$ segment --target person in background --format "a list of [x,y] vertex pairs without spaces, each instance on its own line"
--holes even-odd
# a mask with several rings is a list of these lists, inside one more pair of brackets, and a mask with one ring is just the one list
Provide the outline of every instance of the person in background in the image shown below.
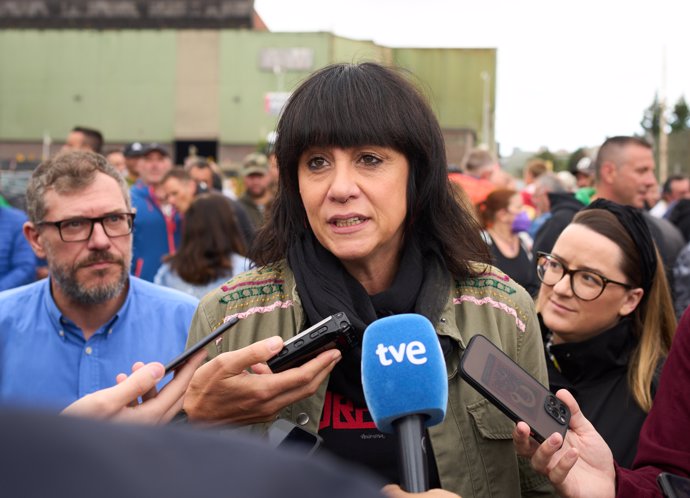
[[581,407],[582,411],[608,443],[620,465],[630,468],[636,451],[639,432],[652,404],[663,362],[669,350],[676,325],[671,298],[663,267],[641,212],[600,198],[578,213],[558,238],[551,254],[540,253],[537,262],[538,274],[542,282],[536,307],[542,320],[550,388],[554,392],[562,388],[570,390]]
[[547,220],[553,215],[551,203],[551,194],[560,194],[552,196],[557,206],[561,194],[568,194],[568,192],[557,175],[551,172],[547,172],[539,177],[535,182],[535,188],[532,197],[536,212],[536,216],[529,228],[528,233],[533,240],[538,231],[544,223]]
[[[657,183],[654,173],[655,163],[651,145],[642,138],[627,136],[616,136],[607,139],[599,149],[594,167],[596,178],[594,195],[591,199],[603,198],[622,205],[626,205],[643,210],[648,190],[656,187]],[[661,255],[669,284],[673,282],[672,269],[678,255],[684,244],[682,234],[667,220],[656,218],[645,211],[643,215]],[[558,236],[573,218],[564,216],[558,218],[554,216],[543,224],[534,241],[534,251],[550,252]]]
[[[258,233],[251,257],[258,267],[234,278],[202,299],[190,331],[190,344],[205,336],[228,316],[241,318],[230,333],[208,351],[212,359],[197,370],[185,396],[184,409],[190,420],[248,426],[261,433],[278,415],[321,435],[326,451],[375,472],[386,482],[398,483],[396,438],[377,431],[368,412],[361,384],[361,345],[342,354],[337,348],[325,351],[301,366],[274,373],[263,363],[281,350],[284,341],[336,312],[346,312],[358,337],[377,318],[404,313],[422,313],[435,327],[447,363],[449,406],[445,420],[427,431],[430,486],[466,496],[545,496],[554,490],[515,455],[509,435],[514,424],[457,375],[461,352],[473,334],[484,333],[541,383],[547,382],[541,337],[532,299],[518,284],[488,263],[490,257],[473,214],[459,203],[448,179],[443,135],[435,116],[417,88],[398,71],[373,63],[333,65],[317,71],[294,91],[279,120],[276,146],[280,186],[269,220]],[[264,351],[236,363],[234,352],[259,341]]]
[[531,241],[527,233],[522,230],[520,224],[525,218],[526,214],[522,209],[522,197],[518,191],[506,189],[498,189],[490,193],[484,202],[480,203],[476,207],[481,224],[484,230],[483,235],[490,249],[494,265],[500,269],[525,288],[531,296],[536,296],[539,286],[535,268],[532,260]]
[[544,175],[536,182],[535,199],[542,210],[548,206],[549,217],[540,221],[534,233],[533,254],[533,259],[537,260],[537,251],[547,252],[551,251],[556,240],[565,227],[569,225],[575,214],[585,206],[577,199],[575,194],[566,191],[554,175]]
[[270,184],[271,178],[269,174],[269,168],[268,161],[265,155],[260,153],[251,153],[243,159],[242,175],[244,183],[245,191],[240,200],[251,220],[255,229],[260,228],[265,222],[267,212],[273,199],[272,193],[270,189]]
[[37,260],[28,242],[23,235],[23,226],[28,217],[24,212],[8,205],[0,206],[0,291],[18,287],[33,282],[36,276]]
[[496,188],[491,179],[495,171],[500,169],[497,158],[490,152],[479,148],[471,150],[466,162],[463,173],[449,173],[448,176],[450,180],[457,184],[465,191],[473,205],[485,200],[487,195]]
[[182,240],[177,252],[173,255],[167,257],[154,278],[154,283],[174,288],[200,298],[212,291],[234,276],[249,269],[251,262],[245,257],[246,249],[243,236],[238,226],[230,200],[220,193],[207,193],[196,197],[185,213],[182,230]]
[[676,315],[679,318],[690,304],[690,199],[681,198],[674,203],[667,214],[667,219],[677,227],[681,232],[686,242],[686,244],[680,252],[673,267],[673,276],[674,304]]
[[208,192],[205,190],[201,190],[198,184],[190,175],[187,171],[179,167],[175,167],[166,173],[161,182],[162,189],[166,200],[174,207],[176,211],[183,215],[186,213],[196,196],[200,193]]
[[164,256],[175,253],[180,240],[181,228],[181,216],[165,199],[165,193],[161,184],[163,177],[172,168],[172,164],[169,153],[161,144],[152,143],[145,146],[139,166],[139,180],[131,187],[132,205],[136,213],[134,229],[133,252],[134,263],[132,267],[132,274],[147,281],[152,281],[162,262]]
[[564,189],[568,192],[576,192],[578,189],[577,185],[577,181],[574,175],[569,171],[560,171],[554,174],[561,183]]
[[588,189],[594,186],[595,174],[593,160],[589,157],[585,156],[580,159],[572,168],[570,171],[576,178],[576,184],[578,189]]
[[[206,180],[199,181],[194,179],[188,170],[176,167],[170,170],[164,177],[162,182],[163,190],[169,203],[174,206],[176,210],[184,216],[196,196],[209,192],[220,193],[217,189],[208,190],[206,187]],[[230,198],[228,198],[244,241],[244,246],[249,247],[255,231],[249,217],[240,203]],[[208,168],[199,167],[200,162],[196,162],[194,167],[197,172],[197,179],[201,175],[212,171]]]
[[661,192],[661,198],[649,211],[650,215],[660,218],[667,218],[670,211],[675,203],[682,199],[690,199],[690,179],[685,175],[678,174],[669,176],[664,183]]
[[36,255],[47,260],[50,278],[0,293],[0,402],[33,405],[61,409],[80,397],[113,384],[118,373],[126,370],[136,361],[168,361],[183,350],[190,321],[198,300],[185,294],[148,283],[129,275],[132,256],[132,231],[134,215],[127,186],[121,175],[100,155],[90,152],[64,152],[44,162],[34,170],[27,189],[28,222],[24,223],[24,233]]
[[524,205],[533,208],[535,207],[532,198],[536,187],[535,183],[538,178],[542,175],[553,170],[553,166],[550,161],[546,161],[538,158],[528,161],[525,166],[523,175],[524,187],[521,192],[522,199]]
[[184,169],[188,172],[190,176],[199,186],[199,190],[204,192],[215,191],[221,192],[223,187],[221,174],[219,169],[210,161],[204,158],[198,157],[194,157],[187,160]]
[[123,150],[123,154],[127,170],[126,180],[129,186],[132,187],[139,177],[139,165],[144,155],[145,150],[144,145],[140,142],[134,142],[126,145]]
[[686,310],[679,324],[667,359],[662,372],[654,402],[640,433],[637,453],[632,469],[626,469],[617,464],[608,445],[582,412],[572,395],[565,389],[555,395],[567,404],[572,414],[569,428],[564,439],[558,434],[553,434],[540,445],[529,437],[529,427],[523,422],[518,423],[513,432],[514,445],[519,454],[531,460],[531,465],[540,473],[548,476],[561,496],[567,498],[656,498],[662,496],[656,480],[660,472],[667,472],[690,478],[690,433],[687,429],[690,425],[690,398],[687,394],[687,387],[690,383],[690,310]]
[[62,148],[62,151],[78,150],[87,151],[91,151],[100,154],[102,150],[104,142],[103,135],[98,129],[76,126],[69,133],[65,143]]
[[516,178],[504,169],[499,167],[494,170],[490,178],[490,180],[493,185],[493,189],[499,188],[517,190],[517,182]]
[[265,149],[265,153],[267,157],[269,169],[270,183],[269,188],[274,199],[276,195],[279,183],[279,170],[275,150],[275,143],[278,135],[274,132],[270,132],[267,136],[267,141]]
[[104,154],[109,163],[113,165],[121,174],[123,177],[127,178],[128,174],[128,170],[126,160],[122,150],[118,149],[112,149],[105,152]]

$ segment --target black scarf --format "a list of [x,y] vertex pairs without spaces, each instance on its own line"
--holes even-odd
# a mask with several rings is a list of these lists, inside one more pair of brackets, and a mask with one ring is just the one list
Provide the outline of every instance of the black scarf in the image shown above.
[[[369,324],[380,317],[413,312],[426,316],[433,324],[437,322],[448,298],[450,282],[446,265],[439,252],[432,247],[421,248],[416,242],[405,243],[398,271],[390,288],[376,295],[369,296],[363,286],[347,272],[338,259],[318,242],[310,231],[306,231],[288,251],[288,262],[295,275],[297,289],[310,325],[338,312],[345,312],[360,338]],[[361,342],[349,353],[344,355],[338,365],[354,385],[361,385]]]
[[369,296],[363,286],[347,272],[338,259],[318,242],[310,231],[306,231],[288,251],[288,262],[295,275],[297,290],[311,325],[326,317],[341,311],[346,313],[358,333],[363,334],[365,328],[378,317],[414,312],[426,316],[432,323],[436,323],[445,304],[449,290],[449,280],[445,264],[439,252],[429,248],[423,249],[415,242],[405,244],[402,255],[399,269],[390,288],[376,295]]

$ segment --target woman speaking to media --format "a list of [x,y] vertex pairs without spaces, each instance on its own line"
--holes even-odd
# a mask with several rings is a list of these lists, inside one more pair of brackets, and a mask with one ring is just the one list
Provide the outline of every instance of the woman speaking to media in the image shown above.
[[468,340],[477,333],[485,335],[541,382],[546,384],[546,370],[540,333],[532,300],[526,292],[502,272],[488,265],[489,255],[472,214],[456,199],[447,177],[445,149],[440,127],[425,99],[401,72],[372,63],[332,65],[313,74],[294,91],[278,122],[276,151],[279,168],[279,190],[266,226],[257,234],[250,257],[258,267],[234,278],[202,300],[191,328],[189,342],[196,342],[229,316],[241,319],[209,352],[213,358],[196,372],[184,401],[189,420],[252,426],[260,432],[279,415],[322,435],[325,449],[339,457],[369,468],[387,482],[398,483],[394,436],[379,433],[367,413],[361,382],[361,346],[342,353],[329,349],[300,367],[273,374],[264,362],[281,349],[283,341],[336,312],[346,312],[360,338],[368,324],[382,317],[404,313],[424,314],[434,326],[446,360],[449,397],[445,421],[428,429],[430,484],[469,498],[483,496],[543,496],[552,492],[550,485],[514,454],[511,437],[514,424],[458,376],[458,364]]

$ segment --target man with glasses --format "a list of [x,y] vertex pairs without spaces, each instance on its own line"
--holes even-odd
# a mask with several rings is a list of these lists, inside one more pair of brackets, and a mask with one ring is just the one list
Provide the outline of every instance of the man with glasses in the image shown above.
[[34,172],[27,188],[27,209],[30,220],[24,224],[24,234],[37,256],[46,259],[50,274],[48,278],[20,288],[0,293],[0,401],[39,404],[60,409],[82,396],[114,384],[119,373],[127,373],[135,362],[168,361],[183,350],[196,302],[192,297],[148,283],[129,275],[132,259],[132,229],[134,218],[128,188],[123,178],[102,156],[89,152],[76,151],[63,153],[39,165]]

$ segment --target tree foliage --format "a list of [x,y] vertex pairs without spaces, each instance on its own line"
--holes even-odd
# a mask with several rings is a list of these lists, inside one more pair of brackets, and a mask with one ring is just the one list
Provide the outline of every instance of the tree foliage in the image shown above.
[[661,110],[661,105],[658,98],[658,94],[655,94],[652,104],[644,110],[643,117],[640,124],[645,131],[646,137],[655,143],[660,132]]
[[672,113],[672,118],[670,122],[671,130],[672,132],[676,132],[687,129],[689,128],[688,123],[690,120],[690,109],[683,96],[681,96],[674,106]]
[[[690,108],[682,95],[675,104],[672,110],[667,110],[665,114],[666,122],[670,124],[665,131],[668,133],[676,132],[690,128]],[[662,108],[656,93],[652,104],[644,110],[642,121],[640,123],[645,132],[646,138],[656,143],[660,132]]]

